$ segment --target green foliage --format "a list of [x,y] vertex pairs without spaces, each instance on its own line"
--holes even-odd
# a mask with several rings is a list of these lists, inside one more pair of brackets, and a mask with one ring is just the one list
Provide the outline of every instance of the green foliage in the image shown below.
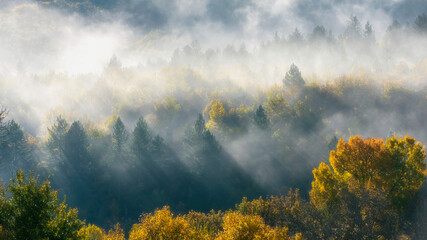
[[17,239],[21,240],[30,239],[34,240],[41,239],[78,239],[77,231],[84,225],[77,217],[77,210],[68,208],[65,202],[61,203],[58,201],[57,192],[51,190],[49,180],[41,184],[34,176],[26,177],[23,171],[18,171],[6,189],[3,185],[0,189],[0,224],[2,227],[3,234],[8,239]]
[[270,119],[273,124],[284,123],[288,122],[291,118],[292,114],[292,109],[288,102],[287,101],[282,95],[272,93],[274,94],[272,94],[268,96],[268,100],[266,106],[266,110],[268,118],[269,119]]
[[4,140],[0,145],[0,163],[8,165],[10,169],[20,169],[18,168],[30,169],[34,167],[33,156],[33,151],[23,130],[19,124],[13,120],[9,121],[4,129],[5,133]]
[[247,130],[248,118],[248,114],[249,110],[243,104],[239,107],[235,108],[227,108],[223,102],[214,99],[211,103],[209,114],[210,119],[206,125],[206,127],[214,133],[217,133],[221,136],[226,138],[229,137],[237,137],[243,135]]
[[[185,97],[177,95],[157,103],[157,113],[148,115],[138,121],[132,134],[127,134],[124,122],[136,122],[136,114],[154,110],[149,101],[136,105],[130,117],[123,109],[122,118],[113,116],[108,126],[75,122],[71,126],[61,117],[49,128],[45,145],[51,158],[46,158],[43,151],[28,153],[42,159],[41,165],[51,172],[52,183],[67,195],[69,203],[80,208],[80,214],[91,222],[103,227],[110,226],[112,220],[122,222],[127,231],[141,211],[149,212],[163,205],[170,205],[175,212],[183,213],[191,208],[205,213],[193,212],[183,216],[192,230],[212,239],[223,233],[223,216],[217,213],[207,213],[211,208],[224,210],[232,206],[245,195],[250,199],[268,194],[279,194],[292,187],[300,187],[302,197],[294,190],[285,196],[263,198],[250,201],[245,200],[236,208],[241,215],[260,216],[270,230],[279,227],[286,227],[290,236],[300,233],[308,239],[357,239],[372,236],[390,238],[403,231],[409,218],[408,210],[416,206],[413,200],[425,178],[422,147],[415,140],[391,138],[384,142],[376,141],[366,144],[360,143],[342,150],[336,136],[346,136],[346,132],[379,136],[392,130],[413,132],[424,127],[426,103],[425,91],[416,91],[393,85],[381,87],[363,75],[355,76],[351,75],[337,78],[325,84],[311,82],[291,89],[274,86],[266,90],[261,88],[256,99],[231,95],[242,92],[232,90],[219,93],[213,98],[206,89],[196,90],[200,97],[196,107]],[[0,139],[3,147],[28,146],[37,150],[40,146],[15,121],[3,122],[4,135]],[[310,201],[305,201],[304,197],[309,189],[313,164],[327,159],[329,150],[334,150],[336,163],[330,165],[322,164],[315,170]],[[166,109],[176,109],[179,100],[180,108],[164,118],[175,136],[168,135],[162,125],[153,124],[154,129],[149,128],[147,122],[158,123],[160,112]],[[199,112],[205,105],[210,118],[207,124]],[[193,120],[193,116],[198,116],[190,129],[184,134],[184,126]],[[394,121],[382,122],[376,118],[382,113]],[[22,162],[20,151],[16,151],[14,160]],[[110,136],[100,130],[111,128]],[[362,164],[351,159],[363,158]],[[108,234],[100,228],[103,238]],[[2,148],[1,155],[9,153]],[[365,151],[357,150],[360,144]],[[261,132],[256,129],[269,129]]]

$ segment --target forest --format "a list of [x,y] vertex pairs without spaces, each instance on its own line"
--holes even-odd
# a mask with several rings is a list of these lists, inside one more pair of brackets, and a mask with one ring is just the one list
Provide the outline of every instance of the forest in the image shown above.
[[253,38],[241,29],[248,29],[240,10],[262,8],[254,4],[240,8],[237,0],[230,15],[221,15],[223,20],[216,20],[221,3],[207,3],[207,20],[199,16],[198,20],[218,31],[218,36],[200,30],[198,24],[190,25],[190,16],[168,15],[161,10],[163,2],[142,1],[138,4],[131,1],[59,1],[19,1],[15,4],[0,2],[0,53],[0,91],[0,239],[243,239],[425,239],[427,235],[427,172],[425,146],[427,138],[427,15],[423,12],[413,15],[407,23],[391,19],[384,29],[373,27],[385,25],[351,14],[346,16],[342,28],[333,31],[318,23],[294,28],[303,21],[297,21],[285,31],[274,25],[267,36]]

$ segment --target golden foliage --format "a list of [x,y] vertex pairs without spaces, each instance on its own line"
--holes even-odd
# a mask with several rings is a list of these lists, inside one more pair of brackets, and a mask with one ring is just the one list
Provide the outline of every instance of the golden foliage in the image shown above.
[[205,113],[209,108],[209,115],[210,119],[205,126],[211,131],[215,133],[218,133],[224,136],[237,136],[243,133],[247,130],[247,126],[249,121],[249,117],[248,116],[249,112],[253,111],[253,108],[246,108],[243,104],[238,107],[228,107],[227,103],[222,102],[217,100],[213,100],[205,107]]
[[207,214],[199,212],[191,211],[187,214],[183,216],[188,222],[190,224],[191,228],[198,232],[199,232],[205,236],[215,237],[222,229],[223,217],[224,214],[220,211],[216,212],[212,210]]
[[420,188],[426,177],[426,165],[424,162],[426,155],[420,143],[416,142],[414,138],[407,136],[403,139],[394,137],[387,139],[386,143],[381,139],[363,139],[359,136],[355,136],[350,138],[348,143],[341,139],[339,140],[336,151],[331,151],[329,160],[332,166],[333,170],[324,163],[320,164],[318,169],[313,169],[313,174],[315,179],[312,183],[312,189],[310,192],[310,196],[313,203],[317,208],[323,208],[326,206],[331,206],[335,203],[338,192],[345,188],[352,192],[357,192],[361,189],[369,189],[386,193],[395,208],[404,208]]
[[211,106],[211,110],[209,112],[210,119],[216,122],[221,122],[222,118],[224,118],[225,117],[227,113],[226,110],[225,110],[222,102],[216,102]]
[[239,213],[235,212],[229,212],[224,216],[223,231],[216,239],[219,240],[253,240],[276,239],[284,239],[282,240],[290,239],[287,235],[287,228],[272,228],[266,225],[261,217],[256,215],[243,215]]
[[169,95],[162,100],[157,102],[154,107],[154,110],[159,119],[163,120],[163,121],[167,119],[172,119],[174,114],[176,114],[181,108],[181,106],[172,95]]
[[203,237],[192,229],[187,221],[181,216],[173,217],[173,216],[168,206],[156,211],[155,210],[154,214],[149,214],[141,218],[141,223],[134,224],[131,230],[129,237],[130,240],[178,240],[203,239]]
[[284,212],[286,207],[284,202],[285,202],[283,196],[279,197],[272,196],[265,200],[261,197],[252,201],[248,202],[246,196],[240,204],[236,205],[236,209],[243,214],[258,215],[262,217],[267,224],[271,225],[280,223],[283,217]]
[[312,202],[317,208],[322,209],[328,206],[332,206],[337,200],[338,188],[338,182],[329,166],[322,162],[317,169],[313,169],[313,174],[315,179],[312,183],[312,189],[310,192],[310,197]]
[[277,94],[272,94],[268,96],[268,100],[266,104],[266,113],[269,119],[274,123],[287,120],[291,118],[292,109],[288,102],[283,96],[284,95],[280,94],[275,93]]
[[120,224],[117,223],[114,227],[114,228],[109,230],[107,234],[105,235],[104,240],[125,240],[124,232],[122,228],[121,229]]
[[81,239],[86,240],[103,240],[104,238],[104,234],[103,230],[95,225],[89,224],[89,225],[84,227],[79,230],[78,235]]
[[87,226],[85,226],[80,229],[78,233],[79,238],[83,240],[125,240],[124,233],[123,229],[121,228],[119,224],[116,224],[113,229],[110,229],[107,235],[104,230],[100,228],[95,225],[90,224]]
[[381,170],[385,164],[390,161],[388,152],[387,151],[383,140],[371,138],[367,139],[363,139],[359,136],[355,136],[347,143],[342,139],[339,140],[336,151],[331,151],[329,160],[335,172],[341,174],[347,172],[357,179],[361,186],[370,181],[378,180],[380,178]]

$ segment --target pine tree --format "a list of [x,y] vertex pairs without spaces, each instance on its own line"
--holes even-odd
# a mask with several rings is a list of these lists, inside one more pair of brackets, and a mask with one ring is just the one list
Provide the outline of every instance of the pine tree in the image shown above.
[[32,150],[28,143],[27,139],[24,132],[19,124],[12,120],[7,124],[6,129],[6,133],[5,140],[0,150],[0,159],[3,159],[3,163],[2,166],[8,165],[13,170],[20,168],[31,168],[33,163],[32,154]]
[[348,23],[346,28],[344,32],[344,39],[347,40],[357,40],[361,39],[362,35],[361,24],[357,17],[355,16],[351,16]]
[[287,88],[291,88],[295,87],[300,88],[304,86],[305,82],[301,75],[301,73],[298,68],[295,64],[292,64],[290,67],[289,71],[286,74],[284,79],[283,80],[283,85]]
[[128,139],[128,134],[123,123],[119,117],[113,126],[112,132],[113,146],[114,153],[116,158],[120,158],[122,157],[123,149]]
[[148,125],[142,116],[138,121],[134,130],[132,134],[132,150],[135,155],[139,161],[145,161],[150,159],[150,151],[152,143],[152,136],[148,128]]
[[64,137],[68,131],[69,127],[68,123],[65,119],[60,116],[59,116],[56,123],[50,128],[48,128],[48,138],[46,144],[47,149],[48,149],[51,159],[58,163],[63,163],[65,156],[63,155],[64,147]]
[[76,169],[81,169],[87,171],[91,169],[92,164],[88,150],[89,144],[86,133],[79,121],[74,121],[67,132],[64,137],[64,147],[63,152],[69,164]]
[[417,17],[414,23],[415,25],[415,29],[421,32],[427,33],[427,16],[426,14],[422,14]]
[[254,115],[254,121],[256,125],[259,129],[264,130],[268,129],[269,125],[269,122],[264,110],[264,109],[261,104]]
[[197,134],[197,135],[202,136],[203,134],[206,130],[205,124],[205,120],[203,118],[202,114],[199,114],[194,127]]

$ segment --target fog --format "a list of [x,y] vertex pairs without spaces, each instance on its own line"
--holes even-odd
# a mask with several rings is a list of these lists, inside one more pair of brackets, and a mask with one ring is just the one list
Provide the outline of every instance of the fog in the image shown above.
[[[20,124],[26,134],[34,137],[41,150],[37,153],[38,163],[50,162],[45,145],[49,136],[48,131],[60,115],[69,122],[80,121],[93,138],[90,146],[102,164],[111,160],[103,151],[103,137],[93,137],[95,130],[99,130],[101,136],[110,136],[112,124],[120,115],[128,132],[132,132],[140,117],[144,117],[153,135],[160,135],[167,146],[167,157],[182,162],[192,174],[197,171],[192,168],[189,155],[185,147],[197,117],[201,113],[209,130],[224,150],[217,157],[234,164],[255,181],[254,193],[286,193],[290,187],[299,187],[307,193],[312,179],[311,170],[322,161],[327,161],[334,137],[347,139],[351,136],[385,138],[392,135],[410,135],[427,145],[426,117],[427,57],[427,27],[419,27],[414,23],[419,15],[427,12],[427,5],[423,0],[359,1],[294,0],[242,1],[211,0],[77,1],[58,0],[54,1],[0,1],[0,105],[8,109],[8,120],[14,120]],[[292,64],[298,66],[306,85],[302,90],[286,89],[282,81]],[[270,131],[261,131],[253,126],[253,117],[259,105],[264,106],[272,124]],[[220,124],[213,119],[212,106],[219,102],[223,105],[228,119]],[[290,113],[276,114],[270,99],[283,96]],[[131,165],[111,163],[114,178]],[[148,209],[158,207],[149,205]]]
[[[239,1],[188,1],[125,3],[98,4],[94,2],[95,9],[90,12],[82,12],[81,8],[63,7],[60,1],[53,3],[25,1],[2,2],[0,35],[2,104],[11,109],[9,116],[20,119],[26,130],[35,135],[43,135],[47,126],[40,125],[49,120],[51,112],[66,114],[71,111],[80,116],[107,116],[117,112],[110,108],[105,112],[90,112],[78,106],[80,96],[107,79],[120,78],[118,89],[132,92],[139,85],[149,85],[154,93],[140,97],[150,101],[173,93],[167,81],[173,81],[166,71],[185,66],[201,78],[193,81],[197,84],[208,83],[211,89],[222,88],[230,83],[252,94],[259,88],[267,88],[274,84],[279,84],[290,64],[294,63],[299,67],[307,81],[326,81],[342,75],[363,74],[377,81],[399,81],[419,89],[424,86],[425,77],[422,73],[425,65],[426,37],[412,31],[398,32],[385,32],[394,19],[411,25],[418,13],[406,14],[418,4],[417,12],[426,7],[420,2],[395,1],[384,4],[374,4],[369,1],[345,2],[334,5],[330,2],[290,1],[253,2]],[[351,16],[358,16],[362,32],[366,21],[370,22],[374,30],[373,42],[345,40],[343,34]],[[330,40],[320,39],[311,43],[312,28],[322,24],[332,35]],[[111,59],[116,59],[124,76],[108,76],[107,68]],[[304,40],[293,43],[290,39],[296,27],[300,31]],[[145,9],[138,18],[134,12],[138,9]],[[118,96],[117,103],[125,96]],[[106,108],[93,106],[94,109]],[[23,110],[13,111],[16,107]],[[227,14],[220,9],[227,9]]]

